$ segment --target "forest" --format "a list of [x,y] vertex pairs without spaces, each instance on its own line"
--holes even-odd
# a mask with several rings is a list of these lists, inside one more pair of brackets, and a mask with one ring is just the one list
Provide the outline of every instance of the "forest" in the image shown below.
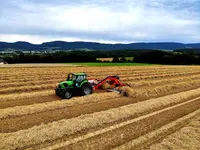
[[153,50],[149,50],[145,49],[143,50],[112,50],[102,51],[98,50],[90,51],[77,50],[73,51],[59,51],[52,53],[28,53],[20,52],[4,54],[0,54],[0,58],[1,58],[5,61],[10,64],[17,63],[58,63],[79,62],[98,62],[100,61],[96,59],[98,58],[113,58],[113,62],[125,62],[129,61],[130,63],[130,60],[126,60],[125,57],[133,57],[133,58],[132,62],[137,63],[161,64],[178,65],[189,65],[200,64],[200,53],[198,53],[194,51],[188,52],[190,51],[181,50],[173,51]]

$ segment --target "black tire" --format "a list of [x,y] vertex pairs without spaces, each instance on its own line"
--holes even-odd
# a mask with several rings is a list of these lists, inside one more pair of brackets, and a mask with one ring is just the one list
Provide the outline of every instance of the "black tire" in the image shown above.
[[92,86],[89,84],[85,84],[84,86],[83,84],[81,91],[82,89],[82,94],[83,96],[86,95],[92,94],[93,90]]
[[55,92],[56,95],[60,97],[61,96],[61,92],[60,91],[56,89]]
[[69,99],[73,97],[73,91],[71,90],[64,90],[62,94],[62,98],[65,99]]

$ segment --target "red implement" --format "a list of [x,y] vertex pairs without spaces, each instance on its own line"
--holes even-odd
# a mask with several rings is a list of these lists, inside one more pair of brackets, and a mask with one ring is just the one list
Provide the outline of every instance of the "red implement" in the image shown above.
[[95,84],[95,79],[92,79],[88,81],[91,82],[93,85],[93,90],[97,90],[102,89],[102,85],[106,83],[109,83],[110,87],[117,88],[115,87],[126,86],[126,84],[122,83],[120,82],[122,81],[120,81],[118,76],[109,76],[104,79],[100,81],[96,80],[97,81],[99,82]]

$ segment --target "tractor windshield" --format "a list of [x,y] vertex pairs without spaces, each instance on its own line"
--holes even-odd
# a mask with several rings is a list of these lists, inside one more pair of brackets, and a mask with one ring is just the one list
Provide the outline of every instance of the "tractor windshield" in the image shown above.
[[76,80],[76,76],[72,74],[68,74],[67,81],[69,81]]
[[81,82],[84,80],[84,76],[76,75],[72,75],[71,79],[72,81]]
[[70,81],[81,82],[86,79],[86,75],[79,75],[73,74],[69,74],[67,78],[67,81]]
[[81,82],[85,79],[84,76],[77,76],[76,81],[77,82]]
[[76,81],[77,77],[76,75],[72,75],[72,81]]

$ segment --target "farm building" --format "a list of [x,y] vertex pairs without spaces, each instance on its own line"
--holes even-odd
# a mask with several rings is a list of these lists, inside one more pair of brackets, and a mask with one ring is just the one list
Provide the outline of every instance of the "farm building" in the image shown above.
[[0,64],[7,64],[7,62],[5,62],[1,57],[0,59]]

